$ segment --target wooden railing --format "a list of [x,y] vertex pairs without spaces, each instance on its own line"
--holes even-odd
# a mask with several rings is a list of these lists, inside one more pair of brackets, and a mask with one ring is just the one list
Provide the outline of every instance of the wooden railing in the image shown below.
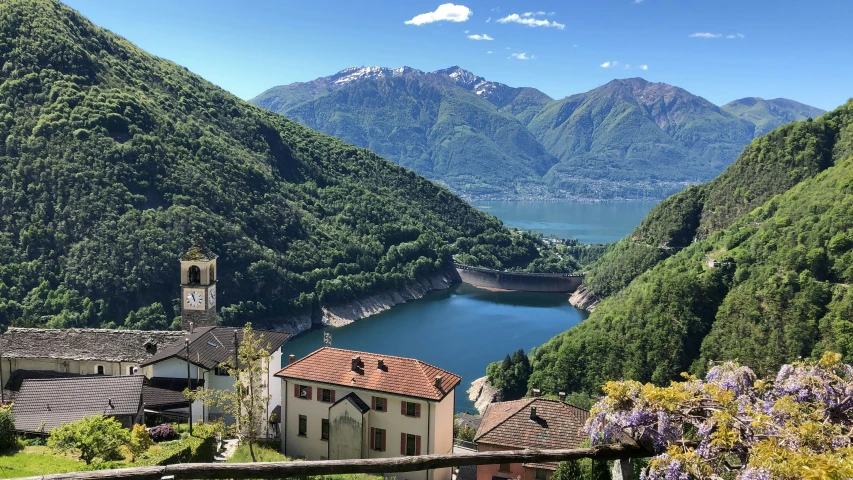
[[223,464],[223,463],[184,464],[150,467],[141,467],[56,474],[29,478],[23,480],[57,480],[62,479],[77,480],[126,479],[140,480],[181,479],[243,479],[248,478],[267,479],[355,473],[375,474],[396,473],[462,466],[514,463],[529,463],[556,462],[586,458],[598,460],[609,460],[648,457],[653,454],[639,447],[622,445],[606,445],[597,447],[572,449],[496,451],[455,454],[430,455],[367,459]]

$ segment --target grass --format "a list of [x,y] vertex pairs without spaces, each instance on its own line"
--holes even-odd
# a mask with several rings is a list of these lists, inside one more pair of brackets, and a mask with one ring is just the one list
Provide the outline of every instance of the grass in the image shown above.
[[76,459],[69,457],[54,455],[45,447],[39,446],[30,446],[12,454],[0,455],[0,478],[13,478],[34,476],[57,473],[64,473],[84,470],[86,467],[85,463]]
[[[280,453],[273,443],[256,445],[254,449],[258,462],[292,461],[291,459]],[[380,480],[383,476],[375,476],[364,474],[345,474],[343,475],[325,475],[321,477],[317,476],[308,478],[315,480],[322,478],[324,480]],[[240,445],[237,449],[232,457],[228,460],[228,463],[247,463],[251,461],[248,445]]]

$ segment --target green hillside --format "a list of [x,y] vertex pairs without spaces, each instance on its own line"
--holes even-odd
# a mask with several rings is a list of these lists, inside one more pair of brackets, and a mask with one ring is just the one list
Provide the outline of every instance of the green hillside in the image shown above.
[[[652,212],[634,234],[639,243],[668,244],[677,247],[672,255],[633,279],[628,286],[603,301],[586,321],[544,344],[533,356],[530,383],[549,391],[595,391],[607,379],[627,378],[664,383],[687,370],[701,375],[710,361],[734,359],[755,366],[760,373],[769,373],[782,363],[830,349],[842,352],[847,362],[853,359],[853,296],[848,288],[853,278],[853,101],[818,119],[782,127],[756,140],[730,169],[710,184],[674,196]],[[716,268],[708,266],[708,258],[721,263]]]
[[510,233],[494,218],[477,212],[450,192],[366,150],[360,149],[248,104],[174,63],[152,56],[53,0],[0,2],[0,211],[0,325],[71,327],[104,325],[164,329],[173,319],[178,295],[177,258],[190,246],[194,234],[200,234],[220,257],[220,302],[223,319],[232,324],[265,317],[279,317],[308,304],[313,293],[324,303],[340,302],[402,283],[441,268],[454,252],[456,240],[486,265],[524,266],[539,255],[530,237]]
[[803,104],[792,100],[781,98],[766,100],[756,97],[749,97],[733,101],[721,107],[724,111],[755,124],[755,135],[760,136],[782,125],[795,121],[805,120],[809,118],[815,118],[827,112],[820,109]]
[[[289,118],[315,129],[371,150],[429,178],[444,182],[457,191],[478,195],[514,190],[517,183],[537,182],[556,161],[512,114],[501,112],[487,100],[458,86],[452,79],[436,74],[411,74],[399,76],[385,76],[352,82],[314,99],[291,107],[283,113]],[[524,114],[523,104],[511,103],[506,106],[515,113]]]
[[649,193],[658,188],[670,193],[683,189],[687,184],[709,180],[730,164],[753,137],[753,126],[749,122],[735,118],[709,102],[682,89],[661,83],[651,83],[639,78],[613,81],[599,88],[550,103],[530,121],[528,128],[545,147],[561,161],[544,178],[556,187],[573,191],[588,188],[606,180],[611,190],[624,191],[632,197],[638,184],[645,185]]

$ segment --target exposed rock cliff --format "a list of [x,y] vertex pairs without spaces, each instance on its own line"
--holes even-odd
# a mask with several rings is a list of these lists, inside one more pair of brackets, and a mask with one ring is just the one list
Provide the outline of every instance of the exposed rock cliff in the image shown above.
[[[431,291],[446,289],[455,283],[461,282],[455,269],[449,268],[406,284],[403,288],[372,295],[339,305],[321,307],[321,320],[323,325],[339,327],[384,311],[396,305],[421,298]],[[300,314],[282,318],[272,319],[262,323],[267,324],[272,328],[297,334],[310,329],[312,324],[310,311]]]
[[582,285],[570,296],[569,303],[577,308],[578,308],[592,312],[600,301],[600,299],[583,285]]
[[481,415],[485,412],[486,407],[491,403],[497,401],[502,401],[502,392],[489,383],[486,376],[477,379],[472,382],[471,386],[468,390],[469,399],[473,402],[475,407]]

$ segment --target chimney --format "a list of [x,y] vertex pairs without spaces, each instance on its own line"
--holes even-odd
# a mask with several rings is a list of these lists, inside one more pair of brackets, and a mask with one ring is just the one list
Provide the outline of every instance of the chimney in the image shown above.
[[532,391],[532,397],[534,397],[535,398],[540,396],[540,389],[536,388],[533,388]]
[[559,392],[558,395],[560,402],[565,402],[566,398],[566,393],[564,392]]
[[194,330],[194,322],[189,322],[189,333],[191,333],[192,334]]
[[385,368],[384,359],[379,358],[377,362],[377,369],[382,370],[386,369]]
[[359,355],[356,355],[352,357],[351,366],[351,371],[355,372],[359,370],[361,360]]
[[441,375],[437,375],[434,380],[434,383],[435,387],[440,389],[441,387],[442,377]]
[[294,363],[296,358],[294,354],[290,354],[289,357],[289,364],[293,364]]
[[530,419],[535,421],[538,418],[537,413],[536,407],[531,407],[530,412]]

